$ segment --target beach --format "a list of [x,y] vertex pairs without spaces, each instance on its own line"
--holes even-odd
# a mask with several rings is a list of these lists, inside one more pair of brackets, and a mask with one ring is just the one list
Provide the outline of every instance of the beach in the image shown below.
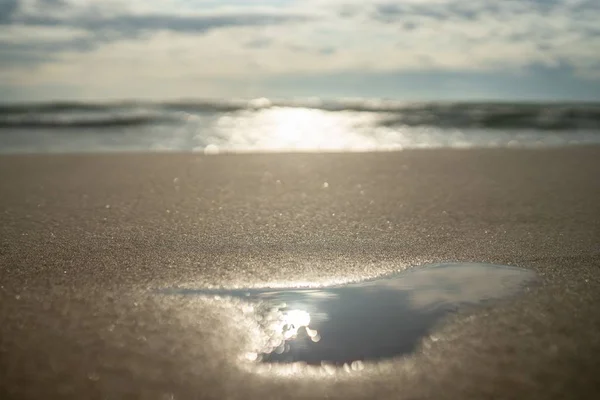
[[[600,357],[600,149],[597,145],[532,149],[432,149],[366,153],[226,154],[218,155],[163,153],[0,155],[0,367],[0,398],[263,398],[486,398],[598,398]],[[159,295],[157,291],[171,287],[212,288],[316,286],[358,281],[429,263],[463,261],[492,263],[531,268],[539,274],[539,285],[521,296],[452,319],[438,328],[415,355],[370,365],[358,374],[257,372],[239,365],[235,357],[243,344],[234,321],[224,318],[226,304]]]

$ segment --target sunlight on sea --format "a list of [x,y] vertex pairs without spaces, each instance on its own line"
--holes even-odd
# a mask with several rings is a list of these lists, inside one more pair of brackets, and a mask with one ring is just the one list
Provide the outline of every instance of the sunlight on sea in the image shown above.
[[[274,108],[257,111],[243,111],[233,115],[221,116],[215,124],[215,135],[209,138],[208,151],[214,151],[220,148],[241,151],[283,151],[287,150],[308,151],[314,150],[327,151],[342,150],[346,151],[375,150],[383,144],[376,131],[368,135],[364,131],[375,124],[377,116],[369,113],[345,112],[330,112],[316,109],[298,108]],[[392,140],[387,140],[390,149],[402,147]],[[384,128],[375,128],[379,130],[380,136],[385,136]]]
[[251,152],[351,152],[435,148],[546,147],[593,144],[600,143],[600,106],[584,104],[517,104],[406,103],[381,100],[326,101],[304,100],[274,101],[267,99],[256,99],[248,101],[205,101],[165,103],[55,103],[0,106],[0,153],[139,152],[202,152],[208,154]]

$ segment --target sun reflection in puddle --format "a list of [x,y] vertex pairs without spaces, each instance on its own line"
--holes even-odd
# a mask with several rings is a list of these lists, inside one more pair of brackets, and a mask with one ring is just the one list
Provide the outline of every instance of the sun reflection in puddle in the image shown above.
[[283,328],[284,336],[285,340],[296,337],[299,329],[304,328],[309,329],[308,326],[310,323],[310,314],[305,311],[301,310],[290,310],[284,314],[283,321]]
[[[430,265],[411,269],[389,276],[367,281],[322,288],[219,290],[171,289],[162,293],[217,298],[238,303],[250,330],[239,334],[248,335],[250,350],[244,355],[247,360],[266,363],[298,363],[321,366],[330,369],[336,366],[352,371],[361,369],[364,361],[385,359],[408,354],[416,350],[426,337],[434,341],[443,340],[433,334],[432,330],[438,322],[448,315],[467,308],[485,304],[523,292],[537,280],[534,271],[521,268],[487,264],[455,263]],[[232,315],[233,320],[240,318]]]

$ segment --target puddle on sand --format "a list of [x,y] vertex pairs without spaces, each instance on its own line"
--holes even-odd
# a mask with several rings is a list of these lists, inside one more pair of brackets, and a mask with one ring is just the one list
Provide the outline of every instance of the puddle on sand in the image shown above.
[[303,362],[314,365],[325,363],[357,365],[360,361],[388,358],[409,353],[415,350],[421,340],[441,318],[460,309],[515,295],[524,289],[535,280],[535,272],[526,269],[488,264],[464,263],[436,264],[418,267],[374,280],[322,288],[223,290],[201,290],[187,289],[167,290],[169,294],[230,297],[244,300],[248,304],[257,323],[263,333],[263,338],[255,353],[250,353],[249,359],[271,363]]

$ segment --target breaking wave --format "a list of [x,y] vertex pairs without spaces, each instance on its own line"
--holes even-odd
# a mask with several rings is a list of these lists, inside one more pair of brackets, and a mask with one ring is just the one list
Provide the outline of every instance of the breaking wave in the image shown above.
[[379,126],[390,127],[406,126],[469,129],[532,129],[562,131],[567,130],[600,130],[600,104],[568,103],[541,104],[527,103],[412,103],[384,100],[370,100],[354,99],[331,101],[313,99],[282,101],[263,99],[248,100],[198,101],[187,101],[152,103],[129,102],[111,103],[47,103],[0,105],[0,128],[28,128],[51,129],[78,128],[106,128],[185,123],[191,117],[241,112],[258,112],[269,109],[283,108],[320,110],[326,112],[352,112],[376,114]]

